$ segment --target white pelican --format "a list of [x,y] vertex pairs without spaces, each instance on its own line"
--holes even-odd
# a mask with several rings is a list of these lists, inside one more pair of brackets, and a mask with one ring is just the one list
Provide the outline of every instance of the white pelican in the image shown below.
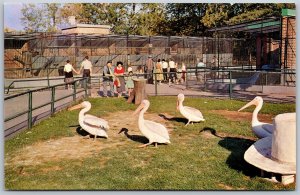
[[86,114],[85,113],[89,111],[91,108],[91,103],[87,101],[82,102],[82,103],[72,107],[68,110],[80,109],[78,108],[83,108],[79,113],[79,123],[82,129],[93,135],[95,140],[96,136],[105,137],[107,138],[108,136],[106,132],[107,129],[109,129],[108,122],[105,120],[92,115]]
[[273,125],[268,123],[260,122],[258,119],[258,113],[261,109],[263,104],[263,100],[262,97],[258,96],[256,96],[252,101],[248,103],[238,110],[239,111],[240,111],[252,105],[255,105],[256,107],[253,112],[252,117],[252,130],[254,133],[258,138],[263,138],[272,135],[273,131]]
[[138,108],[135,110],[134,115],[138,113],[140,110],[138,121],[138,126],[141,132],[149,141],[149,143],[139,146],[140,147],[144,147],[153,143],[155,144],[155,147],[157,147],[157,143],[171,143],[168,131],[164,125],[151,121],[147,120],[144,120],[144,113],[146,112],[150,105],[150,102],[147,100],[142,100],[142,101]]
[[197,109],[191,107],[185,106],[183,106],[184,96],[184,94],[180,94],[182,93],[178,94],[177,106],[177,110],[179,110],[182,115],[188,120],[187,124],[184,126],[186,126],[191,122],[196,122],[205,121],[201,112]]

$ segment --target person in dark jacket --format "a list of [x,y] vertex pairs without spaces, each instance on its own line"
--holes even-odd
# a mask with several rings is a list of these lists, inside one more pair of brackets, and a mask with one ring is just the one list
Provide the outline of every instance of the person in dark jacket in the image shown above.
[[104,66],[103,73],[103,96],[106,97],[108,96],[107,92],[107,88],[108,84],[110,88],[110,96],[114,96],[114,87],[113,89],[114,82],[113,84],[114,78],[114,72],[112,66],[112,61],[108,61],[106,65]]

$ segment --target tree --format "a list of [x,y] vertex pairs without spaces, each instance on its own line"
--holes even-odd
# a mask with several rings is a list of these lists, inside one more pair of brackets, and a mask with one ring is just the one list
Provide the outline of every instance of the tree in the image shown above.
[[68,21],[70,16],[76,16],[76,20],[80,23],[84,22],[85,21],[83,17],[83,4],[79,3],[68,3],[66,4],[65,4],[59,9],[61,21],[61,23],[69,23],[69,21]]
[[21,10],[23,17],[21,18],[21,22],[23,23],[25,27],[24,30],[27,32],[40,32],[45,30],[46,28],[46,24],[47,23],[43,22],[43,14],[44,12],[41,6],[40,5],[30,4],[23,4],[23,8]]
[[47,3],[46,6],[46,12],[45,16],[47,17],[48,21],[47,27],[48,25],[47,31],[54,32],[58,31],[57,30],[57,23],[58,25],[61,21],[60,17],[58,16],[57,15],[58,9],[59,11],[60,4],[54,3]]
[[4,27],[4,32],[7,33],[16,32],[16,30],[8,27]]
[[281,10],[284,8],[288,8],[292,9],[295,8],[295,4],[291,4],[273,3],[264,3],[256,4],[250,3],[252,4],[246,3],[240,4],[239,2],[238,4],[233,4],[231,8],[231,10],[229,14],[230,17],[226,24],[234,24],[249,21],[251,21],[263,18],[270,17],[280,17],[281,15]]
[[153,3],[145,3],[138,6],[140,6],[139,13],[138,11],[136,22],[137,22],[136,27],[137,25],[137,33],[141,35],[147,35],[151,36],[155,35],[159,35],[164,31],[165,15],[165,9],[163,4]]
[[205,27],[211,28],[212,27],[216,27],[224,25],[225,23],[228,19],[228,14],[230,10],[230,4],[208,4],[206,7],[205,14],[202,18],[201,21]]
[[23,16],[21,20],[25,27],[25,31],[28,32],[41,32],[46,31],[50,32],[57,31],[57,24],[60,23],[60,19],[57,12],[58,12],[60,5],[61,4],[57,4],[53,3],[49,4],[48,3],[46,4],[23,4],[23,6],[21,10]]
[[199,3],[195,4],[189,3],[170,3],[166,5],[167,18],[167,22],[168,28],[166,34],[169,35],[176,35],[197,36],[202,35],[205,29],[205,27],[201,21],[201,20],[205,13],[207,6],[207,4],[203,4]]

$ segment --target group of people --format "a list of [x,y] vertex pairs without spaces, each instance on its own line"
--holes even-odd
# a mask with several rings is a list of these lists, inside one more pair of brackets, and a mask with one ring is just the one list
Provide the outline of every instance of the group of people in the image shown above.
[[[107,97],[108,95],[107,90],[107,86],[111,87],[110,88],[110,96],[114,96],[116,90],[118,97],[122,97],[122,93],[126,92],[125,86],[128,90],[128,96],[133,91],[134,85],[132,78],[133,75],[132,68],[129,71],[126,83],[124,78],[125,72],[125,70],[121,61],[117,62],[117,65],[114,69],[112,66],[112,61],[108,61],[103,70],[103,96]],[[65,65],[64,68],[65,79],[66,89],[69,89],[71,84],[74,82],[74,77],[73,72],[77,73],[75,74],[80,74],[80,73],[83,69],[83,78],[86,78],[87,81],[90,85],[91,81],[92,67],[93,67],[91,61],[90,61],[88,56],[86,56],[84,60],[82,62],[80,66],[80,70],[79,71],[75,70],[73,66],[70,62],[70,60],[67,60]]]
[[65,65],[64,67],[65,81],[66,85],[65,88],[68,89],[74,80],[73,70],[76,74],[80,74],[81,70],[83,70],[83,78],[87,78],[88,82],[89,83],[90,83],[90,79],[92,71],[92,64],[90,60],[89,62],[89,58],[87,55],[81,64],[79,71],[77,71],[74,69],[72,64],[70,64],[70,60],[67,60]]
[[[179,67],[171,58],[168,63],[165,59],[154,61],[150,55],[144,67],[140,66],[137,69],[137,74],[144,74],[146,79],[148,83],[155,84],[156,81],[160,85],[162,82],[171,83],[185,82],[186,76],[186,67],[184,63]],[[116,91],[118,97],[121,97],[123,93],[128,93],[128,97],[132,92],[134,87],[134,83],[132,79],[133,75],[133,70],[131,66],[129,66],[126,72],[122,62],[118,61],[114,69],[112,65],[112,61],[108,61],[103,69],[103,97],[108,97],[109,96],[107,88],[109,85],[110,91],[110,96],[114,96]],[[69,60],[67,60],[64,68],[66,88],[67,90],[74,81],[73,72],[79,74],[83,69],[83,78],[85,78],[90,85],[91,82],[92,64],[87,55],[82,62],[79,71],[75,70]],[[126,77],[126,82],[125,79],[125,75]]]
[[152,59],[152,56],[149,56],[148,60],[147,60],[145,68],[146,70],[145,72],[147,73],[146,76],[148,83],[152,84],[156,82],[160,84],[163,82],[168,82],[169,84],[172,83],[185,82],[186,78],[186,67],[184,63],[182,63],[181,67],[179,67],[177,62],[176,64],[171,58],[168,63],[165,59],[160,60],[159,58],[156,62]]
[[114,96],[114,94],[115,88],[119,98],[120,97],[121,97],[124,92],[126,92],[126,87],[127,89],[128,95],[129,97],[132,92],[134,87],[134,83],[132,79],[133,73],[132,69],[130,66],[128,69],[128,74],[126,82],[125,79],[125,68],[123,67],[123,63],[120,61],[117,62],[117,66],[114,68],[112,68],[112,61],[108,61],[103,70],[103,95],[104,97],[108,97],[108,93],[107,86],[111,87],[110,88],[110,96]]

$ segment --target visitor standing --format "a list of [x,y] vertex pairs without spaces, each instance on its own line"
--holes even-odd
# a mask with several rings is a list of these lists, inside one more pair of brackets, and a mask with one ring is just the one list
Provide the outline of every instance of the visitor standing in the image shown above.
[[144,75],[144,71],[142,66],[140,65],[139,65],[136,71],[138,79],[140,76],[140,75]]
[[153,60],[151,55],[150,55],[147,60],[146,65],[146,70],[145,72],[147,73],[146,78],[147,78],[148,84],[153,84]]
[[115,79],[114,83],[117,88],[118,97],[121,97],[123,92],[125,91],[125,82],[124,75],[125,71],[123,65],[124,64],[120,61],[116,63],[118,64],[117,65],[115,69],[114,70],[114,74],[116,78]]
[[110,90],[110,96],[114,97],[114,91],[113,84],[114,74],[112,66],[112,61],[108,61],[106,65],[104,66],[103,73],[103,96],[106,97],[108,96],[107,91],[107,87],[109,84]]
[[133,73],[131,70],[128,74],[128,76],[126,82],[126,87],[128,91],[128,96],[129,98],[132,92],[134,87],[134,83],[132,77],[133,77]]
[[64,65],[64,70],[65,80],[66,86],[65,84],[65,89],[68,89],[70,84],[74,81],[73,72],[73,71],[77,74],[79,73],[74,69],[72,63],[71,65],[69,60],[66,61],[67,64]]
[[129,64],[127,70],[128,73],[133,71],[131,64]]
[[88,56],[85,56],[85,58],[81,64],[81,66],[79,72],[80,73],[83,68],[83,78],[88,78],[84,81],[87,81],[90,85],[91,83],[91,79],[92,69],[92,65],[91,61],[90,61]]
[[174,83],[176,80],[176,70],[175,61],[174,63],[173,59],[170,59],[169,63],[170,71],[169,84],[170,82]]
[[167,82],[168,80],[168,66],[169,68],[168,62],[165,61],[165,59],[162,59],[162,66],[163,74],[164,80],[163,78],[164,82]]
[[204,80],[206,72],[205,74],[206,63],[205,65],[204,62],[200,61],[199,61],[196,67],[196,78],[199,83],[200,84],[204,84]]
[[160,60],[159,58],[155,66],[156,81],[155,82],[157,81],[160,85],[162,80],[163,80],[162,67]]

